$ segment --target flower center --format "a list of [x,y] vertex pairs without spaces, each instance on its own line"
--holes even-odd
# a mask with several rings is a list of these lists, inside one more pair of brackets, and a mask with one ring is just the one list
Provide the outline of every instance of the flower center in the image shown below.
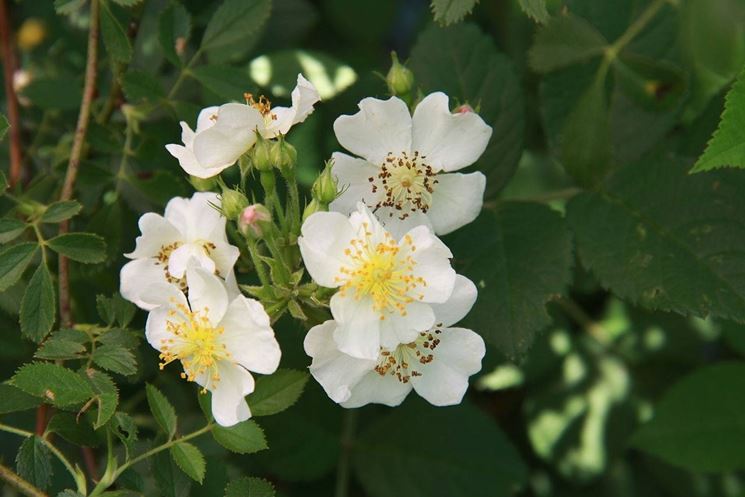
[[434,351],[441,341],[437,336],[441,333],[441,329],[436,328],[435,330],[420,333],[416,340],[410,343],[398,345],[394,350],[382,349],[375,370],[381,376],[391,375],[403,383],[408,383],[412,377],[422,376],[422,368],[434,360]]
[[213,386],[220,380],[217,365],[220,360],[229,359],[230,355],[220,338],[224,331],[224,327],[213,327],[207,316],[208,308],[195,312],[191,311],[185,304],[175,303],[175,309],[171,309],[168,314],[169,318],[166,323],[167,330],[172,337],[162,339],[160,346],[160,362],[159,366],[161,370],[168,364],[176,360],[181,360],[184,370],[180,376],[188,381],[194,381],[202,375],[207,375],[207,380]]
[[182,242],[178,241],[167,245],[162,246],[156,257],[156,263],[161,266],[164,272],[165,278],[168,282],[168,283],[176,285],[181,291],[185,292],[187,289],[186,277],[177,278],[170,274],[168,270],[168,263],[172,252],[181,246]]
[[380,313],[380,320],[385,319],[385,312],[397,312],[403,316],[407,315],[406,306],[413,301],[423,299],[423,295],[417,292],[418,288],[426,286],[426,281],[421,277],[414,274],[415,261],[412,256],[416,249],[410,236],[406,235],[401,246],[387,232],[383,241],[376,243],[372,241],[372,236],[367,223],[363,223],[364,234],[352,240],[344,252],[348,259],[348,266],[340,267],[340,275],[335,278],[341,284],[340,291],[342,295],[353,290],[356,301],[368,296],[372,299],[374,310]]
[[[398,157],[389,152],[380,169],[378,175],[368,178],[374,194],[382,188],[385,197],[376,205],[376,209],[383,207],[390,207],[399,212],[399,219],[406,219],[411,213],[419,211],[426,213],[431,205],[433,191],[437,182],[436,175],[431,166],[424,162],[425,156],[421,155],[416,150],[411,156],[404,152]],[[395,214],[391,213],[391,217]]]
[[251,106],[258,110],[264,118],[268,123],[272,121],[277,119],[277,115],[271,112],[271,103],[269,99],[264,95],[260,95],[256,101],[252,93],[244,93],[244,98],[246,101],[247,105]]

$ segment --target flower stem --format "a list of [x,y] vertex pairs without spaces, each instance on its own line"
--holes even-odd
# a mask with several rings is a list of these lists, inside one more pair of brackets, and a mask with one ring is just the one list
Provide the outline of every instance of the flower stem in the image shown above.
[[259,250],[258,245],[255,240],[247,239],[247,245],[251,259],[255,268],[258,277],[260,281],[263,286],[272,286],[268,276],[264,263],[261,261],[258,250]]
[[178,76],[166,97],[169,101],[173,98],[180,87],[184,80],[190,73],[191,68],[197,61],[202,52],[200,48],[194,53],[192,57],[189,61],[180,71]]
[[[84,89],[79,115],[70,156],[60,198],[61,202],[72,199],[74,186],[79,168],[85,140],[90,119],[92,103],[94,98],[97,75],[97,63],[99,28],[99,0],[91,0],[90,19]],[[58,267],[59,285],[59,300],[60,322],[63,327],[69,327],[72,323],[69,284],[69,270],[67,258],[60,254]],[[59,234],[67,233],[69,228],[69,220],[60,223]]]
[[4,78],[4,85],[6,98],[8,119],[10,126],[9,132],[10,136],[10,164],[8,181],[11,188],[21,179],[22,171],[22,150],[20,116],[17,96],[13,84],[13,78],[16,67],[16,59],[12,44],[13,36],[9,13],[7,7],[6,0],[0,0],[0,43],[2,51]]
[[671,0],[656,0],[651,3],[617,40],[606,49],[606,59],[611,60],[615,59],[622,49],[636,37],[656,15],[661,8],[667,3],[675,3]]
[[47,494],[42,491],[21,477],[9,468],[0,463],[0,478],[1,478],[9,483],[23,494],[29,497],[47,497]]
[[357,418],[357,409],[348,409],[344,415],[340,443],[341,447],[337,470],[335,493],[335,497],[347,497],[348,495],[350,476],[350,454],[354,441],[354,435],[356,430]]

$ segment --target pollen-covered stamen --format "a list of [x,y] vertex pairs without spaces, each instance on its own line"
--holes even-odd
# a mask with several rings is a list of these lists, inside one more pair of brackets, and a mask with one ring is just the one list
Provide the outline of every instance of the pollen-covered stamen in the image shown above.
[[[437,184],[436,173],[430,165],[425,162],[426,157],[415,150],[412,156],[403,151],[400,156],[396,156],[389,152],[380,168],[380,172],[375,176],[368,178],[374,194],[381,188],[385,197],[376,205],[376,209],[383,207],[390,207],[398,211],[398,215],[401,220],[405,219],[412,213],[419,211],[426,213],[430,207],[435,186]],[[390,213],[391,217],[396,214]]]
[[440,343],[441,325],[438,325],[428,332],[421,332],[415,341],[405,344],[401,344],[392,350],[382,348],[375,370],[381,376],[391,375],[403,383],[408,383],[412,377],[421,376],[426,365],[431,363],[435,358],[434,351]]
[[205,308],[196,312],[191,311],[186,305],[174,302],[173,308],[169,311],[166,328],[171,337],[162,339],[160,343],[160,362],[159,366],[161,370],[168,364],[176,360],[180,360],[185,371],[180,376],[188,381],[194,381],[201,376],[212,389],[220,381],[219,372],[217,366],[219,361],[227,360],[231,357],[220,337],[224,332],[223,327],[214,327],[210,322],[207,315],[209,309]]
[[397,312],[404,317],[407,313],[406,307],[412,302],[424,299],[420,289],[427,286],[427,282],[420,276],[415,275],[414,270],[416,263],[413,257],[416,247],[411,236],[407,234],[399,245],[386,231],[382,241],[375,241],[367,223],[363,223],[363,234],[352,240],[344,252],[347,258],[348,264],[342,267],[336,281],[340,283],[340,292],[342,296],[349,292],[353,292],[353,296],[357,301],[367,296],[373,300],[373,309],[379,314],[382,321],[389,312]]
[[262,115],[266,121],[272,121],[277,119],[277,115],[271,112],[271,103],[269,99],[264,95],[260,95],[257,100],[255,100],[253,94],[247,92],[243,94],[247,104],[257,109]]
[[168,283],[176,285],[182,291],[186,292],[187,286],[186,277],[177,278],[172,275],[171,274],[168,269],[168,263],[172,252],[181,246],[182,242],[178,241],[167,245],[162,246],[156,257],[156,264],[161,266],[165,274],[165,278],[168,282]]

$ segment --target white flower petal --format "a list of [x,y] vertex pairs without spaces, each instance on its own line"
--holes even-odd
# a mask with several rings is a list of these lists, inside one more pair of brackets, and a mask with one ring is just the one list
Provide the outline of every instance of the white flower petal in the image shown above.
[[412,135],[412,120],[406,105],[400,98],[392,97],[387,100],[381,100],[373,98],[365,98],[358,104],[360,111],[353,115],[341,115],[334,123],[334,130],[339,142],[344,148],[376,165],[382,164],[388,152],[398,156],[403,152],[409,153],[411,149]]
[[142,309],[146,310],[150,310],[162,304],[162,302],[148,302],[143,299],[143,293],[153,285],[162,284],[167,284],[165,273],[165,268],[155,258],[144,258],[131,261],[124,265],[120,272],[120,294],[127,300],[133,303]]
[[218,367],[219,380],[216,385],[205,386],[212,392],[212,413],[216,422],[222,426],[232,426],[250,418],[251,413],[244,397],[253,392],[255,385],[252,375],[241,367],[226,361],[219,361]]
[[180,124],[182,131],[181,137],[184,147],[190,150],[192,146],[195,133],[189,126],[186,122],[182,121],[178,124]]
[[299,247],[306,267],[310,275],[319,285],[332,288],[338,287],[339,283],[336,279],[340,274],[339,269],[344,265],[346,257],[343,252],[349,245],[355,233],[349,219],[344,215],[333,212],[320,212],[310,216],[303,224],[301,229],[302,235],[298,240]]
[[190,243],[181,246],[172,252],[168,261],[168,271],[170,275],[176,278],[183,278],[187,268],[190,264],[194,264],[214,274],[215,266],[214,261],[208,257],[205,251],[202,247]]
[[369,178],[376,177],[380,169],[363,159],[355,158],[341,152],[334,152],[332,156],[333,164],[332,173],[337,178],[338,190],[342,193],[329,205],[329,209],[347,215],[356,210],[358,202],[362,201],[368,206],[374,207],[381,198],[382,190],[373,193]]
[[483,196],[486,184],[486,178],[480,171],[467,174],[456,173],[446,174],[441,174],[437,176],[438,183],[433,193],[431,205],[428,214],[435,231],[438,235],[445,235],[475,220],[481,211],[483,203]]
[[235,163],[256,141],[256,129],[263,129],[263,118],[256,108],[242,104],[232,103],[223,105],[219,109],[216,122],[213,126],[196,134],[193,145],[194,154],[200,164],[206,168],[225,168]]
[[412,302],[406,306],[406,315],[403,316],[396,312],[387,313],[385,319],[380,321],[379,325],[380,329],[380,345],[385,348],[390,349],[395,348],[398,344],[411,342],[416,339],[420,331],[430,329],[435,323],[435,315],[431,305],[418,302]]
[[182,240],[182,235],[175,226],[162,216],[154,213],[145,213],[140,218],[138,222],[139,227],[142,234],[137,237],[135,249],[130,253],[124,255],[131,259],[156,256],[160,251],[162,247],[178,241]]
[[434,303],[441,303],[446,301],[452,293],[456,274],[450,265],[451,251],[425,226],[420,226],[408,232],[406,236],[411,237],[412,243],[415,248],[411,255],[415,262],[414,269],[414,275],[424,279],[426,286],[418,286],[416,291],[423,295],[423,302]]
[[351,389],[362,377],[373,369],[377,363],[373,360],[354,358],[339,351],[333,337],[337,325],[332,319],[314,327],[307,334],[304,341],[304,347],[307,354],[312,357],[312,363],[309,368],[312,375],[321,385],[332,400],[338,403],[345,402],[351,395]]
[[214,242],[215,248],[210,250],[209,253],[210,258],[214,261],[216,269],[219,273],[219,276],[223,277],[227,281],[229,275],[233,274],[233,279],[235,279],[233,268],[240,255],[240,250],[236,247],[227,243],[221,242]]
[[270,324],[269,317],[259,302],[241,295],[234,299],[229,305],[220,325],[224,329],[221,340],[230,354],[230,360],[237,362],[248,370],[263,374],[270,374],[276,371],[280,361],[281,355],[280,348]]
[[408,232],[418,226],[425,226],[431,228],[431,222],[428,216],[420,211],[412,212],[405,218],[401,220],[401,211],[391,207],[382,207],[374,212],[376,216],[384,227],[395,239],[399,240]]
[[454,325],[466,316],[474,304],[477,298],[477,289],[473,282],[464,276],[457,274],[453,291],[450,297],[445,303],[439,304],[431,304],[437,325],[446,327]]
[[387,405],[392,407],[400,405],[412,389],[411,383],[403,383],[399,381],[394,377],[389,375],[383,376],[373,371],[364,376],[352,389],[352,396],[345,402],[341,403],[342,406],[348,408],[356,408],[371,403],[375,403]]
[[188,174],[203,179],[210,178],[218,174],[230,165],[220,168],[214,168],[208,169],[201,166],[197,160],[191,148],[176,144],[169,144],[165,147],[170,154],[178,160],[181,167]]
[[186,233],[188,241],[204,240],[208,241],[221,240],[226,240],[225,230],[226,220],[222,215],[218,209],[221,205],[220,199],[216,193],[210,192],[195,192],[188,203],[185,214],[187,219],[187,229]]
[[265,138],[273,138],[280,134],[287,134],[291,127],[296,124],[302,122],[313,112],[315,104],[320,101],[320,97],[315,87],[299,73],[296,86],[291,93],[292,103],[292,107],[277,107],[270,109],[276,118],[269,123],[262,134]]
[[223,282],[216,276],[210,272],[190,264],[186,271],[188,288],[188,298],[192,312],[201,312],[205,311],[210,322],[213,326],[217,326],[224,316],[228,306],[227,291]]
[[340,351],[357,358],[375,360],[378,356],[380,345],[380,328],[381,322],[380,315],[374,311],[372,301],[368,298],[357,299],[347,294],[343,295],[338,292],[332,296],[330,303],[331,312],[337,322],[337,328],[334,333],[334,339]]
[[169,319],[173,319],[171,311],[179,305],[187,306],[186,297],[172,285],[159,284],[151,287],[152,292],[151,300],[161,299],[161,305],[153,309],[148,315],[145,330],[145,335],[148,342],[155,349],[161,351],[164,340],[174,338],[173,334],[168,328],[166,323]]
[[471,112],[454,114],[450,112],[447,95],[437,92],[429,95],[422,100],[415,109],[413,117],[413,134],[412,149],[418,151],[426,157],[426,162],[437,170],[454,171],[474,163],[484,152],[491,136],[492,130],[477,113]]
[[199,133],[214,126],[217,119],[217,117],[220,107],[216,106],[211,106],[201,110],[198,116],[197,121],[197,125],[195,133]]
[[421,372],[421,376],[412,377],[411,381],[416,392],[432,404],[438,406],[454,405],[460,403],[468,387],[468,377],[481,369],[481,361],[485,353],[485,347],[483,339],[477,334],[470,330],[461,328],[445,328],[439,336],[440,340],[439,346],[433,352],[434,360],[425,366]]

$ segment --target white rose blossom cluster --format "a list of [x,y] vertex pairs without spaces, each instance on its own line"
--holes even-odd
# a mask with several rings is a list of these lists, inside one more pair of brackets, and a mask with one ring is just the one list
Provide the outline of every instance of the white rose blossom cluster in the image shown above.
[[313,213],[303,225],[299,245],[307,270],[318,285],[338,289],[329,302],[333,319],[311,329],[304,342],[306,353],[312,357],[311,372],[332,400],[346,407],[358,407],[372,402],[398,406],[412,389],[429,402],[439,406],[458,404],[467,390],[469,376],[478,372],[486,349],[482,338],[473,331],[453,326],[468,313],[476,299],[477,289],[469,279],[455,273],[451,266],[452,253],[435,234],[446,234],[474,220],[481,210],[486,179],[480,171],[468,174],[452,173],[474,163],[485,150],[492,130],[474,111],[451,113],[447,95],[437,92],[424,97],[411,115],[406,104],[396,96],[386,100],[366,98],[359,103],[360,112],[338,118],[333,126],[339,143],[359,159],[339,152],[333,155],[333,170],[342,193],[330,205],[332,212]]
[[[339,152],[332,155],[334,183],[329,208],[307,215],[296,241],[307,272],[320,287],[336,290],[329,303],[332,319],[310,329],[303,344],[312,361],[310,371],[332,400],[348,408],[372,403],[399,405],[412,389],[435,406],[461,403],[471,376],[480,370],[486,346],[476,332],[454,326],[469,312],[477,297],[475,284],[451,268],[452,251],[436,236],[446,234],[474,220],[481,210],[486,178],[479,171],[466,174],[454,172],[474,163],[485,150],[492,130],[473,110],[451,113],[447,95],[435,92],[422,99],[411,115],[402,99],[363,99],[358,114],[339,117],[333,125],[339,143],[356,157]],[[140,235],[121,272],[121,294],[147,312],[146,339],[160,354],[160,368],[179,360],[182,377],[211,392],[214,419],[227,427],[252,416],[245,397],[255,389],[252,373],[271,374],[278,368],[281,352],[267,312],[260,302],[242,295],[233,270],[242,252],[226,236],[225,196],[200,191],[189,198],[172,198],[162,214],[148,213],[139,218]],[[318,91],[300,74],[289,107],[272,107],[267,99],[246,94],[246,102],[204,108],[199,114],[195,131],[182,121],[182,143],[165,146],[187,173],[198,178],[214,177],[249,154],[257,140],[282,138],[292,126],[305,120],[319,100]],[[246,207],[235,220],[247,240],[263,235],[258,223],[271,223],[270,213],[259,204]]]

